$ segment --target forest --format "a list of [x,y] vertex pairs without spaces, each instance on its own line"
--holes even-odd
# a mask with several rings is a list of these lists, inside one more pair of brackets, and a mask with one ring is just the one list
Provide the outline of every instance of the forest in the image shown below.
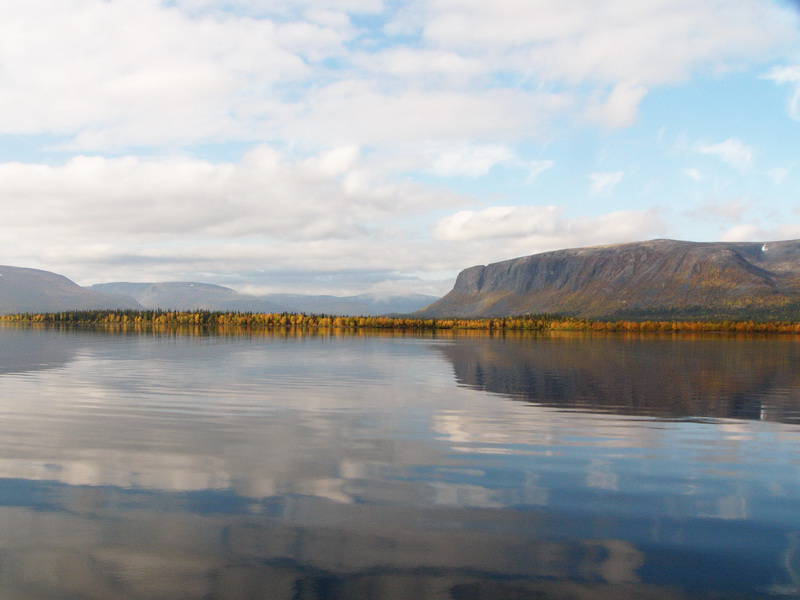
[[623,320],[609,321],[582,319],[556,315],[530,315],[477,319],[419,319],[410,317],[313,315],[300,313],[255,313],[192,311],[128,311],[82,311],[32,314],[28,313],[0,315],[0,323],[85,326],[144,327],[184,327],[264,329],[338,329],[349,330],[374,329],[404,331],[466,330],[479,331],[540,331],[657,332],[745,332],[768,333],[800,333],[800,321],[721,320],[717,321],[643,320]]

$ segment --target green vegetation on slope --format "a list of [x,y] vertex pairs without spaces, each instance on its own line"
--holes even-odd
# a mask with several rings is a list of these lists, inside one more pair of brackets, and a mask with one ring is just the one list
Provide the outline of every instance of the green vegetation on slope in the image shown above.
[[529,313],[558,313],[599,320],[800,320],[800,240],[763,243],[700,243],[669,240],[643,242],[548,252],[466,269],[459,274],[452,290],[441,299],[419,312],[420,318],[451,317],[477,318]]

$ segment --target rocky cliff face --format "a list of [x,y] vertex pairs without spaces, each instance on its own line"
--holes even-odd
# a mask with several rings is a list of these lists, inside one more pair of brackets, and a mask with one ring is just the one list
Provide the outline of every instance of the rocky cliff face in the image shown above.
[[758,316],[785,316],[800,307],[800,240],[762,243],[700,243],[669,240],[654,240],[645,242],[555,251],[469,268],[460,273],[452,292],[419,313],[424,316],[439,317],[497,316],[530,313],[557,313],[596,318],[656,318],[697,316],[736,317],[754,314]]
[[83,288],[64,276],[42,270],[5,266],[0,266],[0,314],[22,312],[55,312],[75,310],[118,309],[137,309],[142,307],[132,298]]

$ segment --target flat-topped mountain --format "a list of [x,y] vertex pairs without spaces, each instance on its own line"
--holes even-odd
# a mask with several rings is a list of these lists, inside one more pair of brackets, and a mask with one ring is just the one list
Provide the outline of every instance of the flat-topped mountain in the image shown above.
[[138,309],[142,307],[132,298],[84,288],[64,276],[43,270],[6,266],[0,266],[0,314],[23,312],[55,312],[75,310],[120,309]]
[[703,317],[726,318],[797,318],[800,313],[800,240],[772,242],[702,243],[660,239],[634,243],[553,251],[465,269],[459,275],[450,293],[417,314],[430,317],[461,317],[498,316],[531,313],[556,313],[595,318],[682,318]]
[[192,282],[131,283],[126,282],[95,284],[91,289],[106,293],[123,294],[133,297],[145,308],[154,309],[235,311],[246,312],[300,312],[320,314],[353,315],[373,315],[414,312],[436,300],[434,296],[415,294],[386,297],[374,296],[366,294],[351,296],[288,294],[245,295],[227,287],[212,284]]

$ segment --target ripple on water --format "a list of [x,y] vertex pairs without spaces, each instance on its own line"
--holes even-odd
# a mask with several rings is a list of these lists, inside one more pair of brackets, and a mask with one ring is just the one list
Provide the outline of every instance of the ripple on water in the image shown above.
[[783,338],[628,338],[623,336],[433,339],[352,337],[287,339],[110,336],[0,329],[0,346],[24,348],[19,354],[0,352],[0,543],[5,550],[0,567],[0,597],[368,598],[763,597],[797,589],[800,578],[797,508],[800,497],[800,350]]

